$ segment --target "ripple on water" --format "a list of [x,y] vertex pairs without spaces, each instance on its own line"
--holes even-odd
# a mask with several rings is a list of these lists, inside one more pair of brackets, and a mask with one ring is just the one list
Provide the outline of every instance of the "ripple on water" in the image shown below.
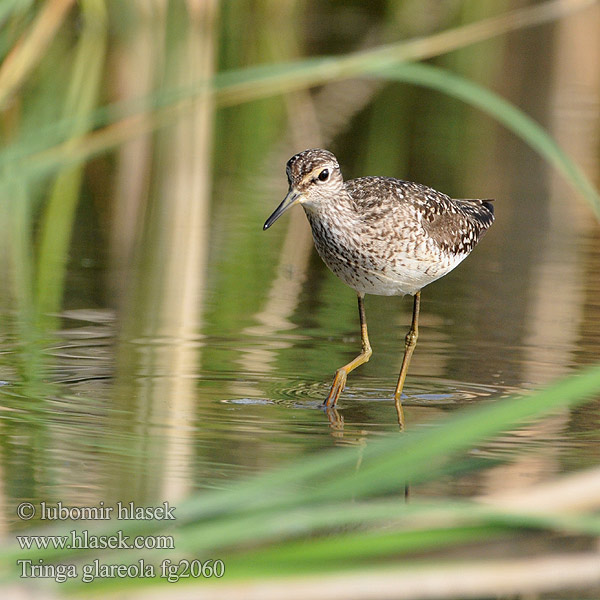
[[[484,384],[446,380],[426,381],[412,381],[412,386],[406,388],[402,400],[404,406],[413,406],[437,408],[453,406],[457,407],[490,399],[503,397],[520,391],[500,386],[493,386]],[[320,382],[286,379],[270,379],[268,388],[269,397],[262,396],[226,399],[222,402],[241,405],[262,405],[273,404],[302,409],[321,409],[330,388],[329,382]],[[339,408],[360,403],[364,404],[375,403],[393,403],[393,382],[365,379],[349,383],[339,400]]]
[[268,391],[269,397],[265,398],[264,396],[226,399],[222,402],[231,404],[246,405],[265,405],[269,404],[274,405],[285,406],[291,408],[312,409],[321,408],[326,394],[325,387],[320,383],[296,380],[280,379],[271,379],[268,383]]
[[267,405],[275,403],[271,400],[263,398],[234,398],[230,399],[226,399],[221,402],[226,404],[249,405]]
[[406,392],[403,396],[403,402],[408,406],[412,405],[419,406],[443,406],[452,405],[459,406],[469,404],[488,399],[503,397],[510,393],[506,388],[471,382],[463,382],[439,379],[434,381],[421,382],[417,381]]

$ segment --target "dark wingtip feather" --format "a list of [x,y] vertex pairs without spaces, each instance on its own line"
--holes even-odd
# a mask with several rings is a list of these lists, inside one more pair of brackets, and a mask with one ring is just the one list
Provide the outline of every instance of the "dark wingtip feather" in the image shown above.
[[495,213],[493,204],[491,203],[495,200],[491,199],[484,199],[486,200],[482,200],[482,205],[491,213],[492,217],[493,217]]

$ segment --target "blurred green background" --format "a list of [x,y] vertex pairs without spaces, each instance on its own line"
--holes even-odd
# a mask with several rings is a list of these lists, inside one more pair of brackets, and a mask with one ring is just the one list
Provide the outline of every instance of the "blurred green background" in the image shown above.
[[[15,530],[40,524],[18,520],[14,507],[22,501],[88,505],[130,500],[149,505],[228,488],[238,480],[337,446],[368,448],[373,440],[397,436],[392,396],[412,307],[408,299],[367,297],[366,305],[374,357],[351,376],[339,403],[343,426],[333,426],[319,409],[335,370],[358,352],[360,340],[354,293],[329,273],[316,255],[303,211],[294,209],[266,233],[261,225],[286,193],[285,161],[301,149],[324,146],[336,153],[345,176],[384,175],[422,182],[457,198],[495,198],[496,222],[470,258],[449,276],[423,291],[421,334],[405,387],[407,432],[419,432],[461,410],[524,393],[597,361],[600,348],[600,205],[597,192],[600,119],[600,7],[589,1],[398,0],[322,2],[303,0],[79,0],[5,0],[0,3],[0,405],[0,525],[7,541]],[[492,495],[598,464],[599,404],[568,408],[567,394],[561,410],[515,434],[516,415],[498,422],[497,438],[478,449],[477,466],[431,473],[410,490],[415,501]],[[563,542],[548,536],[518,547],[526,555],[557,549]],[[439,447],[438,458],[448,456],[450,446]],[[404,479],[394,491],[404,498]]]

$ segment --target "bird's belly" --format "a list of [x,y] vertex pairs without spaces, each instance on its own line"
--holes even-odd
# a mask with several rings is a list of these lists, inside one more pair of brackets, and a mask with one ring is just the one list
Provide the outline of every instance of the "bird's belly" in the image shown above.
[[349,286],[360,293],[386,296],[414,294],[422,288],[445,275],[461,262],[466,255],[442,258],[438,261],[433,262],[420,257],[396,255],[389,260],[376,256],[365,255],[358,251],[354,253],[346,251],[342,253],[336,248],[326,245],[315,243],[317,251],[330,270]]
[[354,230],[342,229],[336,221],[327,222],[323,219],[315,219],[311,213],[307,211],[312,230],[314,243],[318,253],[329,269],[347,284],[359,293],[390,296],[412,294],[448,273],[466,257],[468,253],[458,254],[441,251],[432,239],[417,240],[411,231],[401,236],[392,236],[395,242],[390,244],[389,236],[371,235],[358,227]]

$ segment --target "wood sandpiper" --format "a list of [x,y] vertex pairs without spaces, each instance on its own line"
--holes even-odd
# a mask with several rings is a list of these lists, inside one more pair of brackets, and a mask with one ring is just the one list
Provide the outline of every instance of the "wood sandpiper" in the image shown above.
[[357,293],[361,333],[362,351],[356,358],[336,371],[331,390],[324,403],[326,408],[334,408],[351,371],[369,360],[372,351],[368,337],[364,305],[364,294],[414,296],[412,323],[405,340],[405,352],[394,396],[399,423],[403,423],[401,396],[409,364],[417,341],[421,289],[449,272],[466,258],[494,220],[494,210],[489,200],[469,199],[454,199],[425,185],[386,177],[362,177],[344,182],[337,159],[331,152],[321,149],[309,149],[295,155],[287,163],[286,170],[289,186],[288,194],[264,224],[265,231],[290,207],[301,203],[310,224],[317,252],[328,267]]

